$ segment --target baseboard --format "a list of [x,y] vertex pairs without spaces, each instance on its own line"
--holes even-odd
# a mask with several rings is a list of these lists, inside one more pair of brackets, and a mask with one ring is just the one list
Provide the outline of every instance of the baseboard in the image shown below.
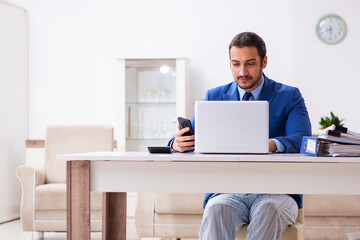
[[4,223],[12,221],[20,218],[20,214],[14,214],[16,215],[4,217],[0,219],[0,223]]

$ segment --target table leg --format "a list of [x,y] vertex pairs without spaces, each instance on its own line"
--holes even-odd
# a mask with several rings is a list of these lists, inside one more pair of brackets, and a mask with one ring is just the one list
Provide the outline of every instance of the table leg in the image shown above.
[[127,192],[116,193],[108,192],[104,192],[102,199],[102,240],[126,240],[126,202]]
[[90,240],[90,161],[67,161],[67,240]]

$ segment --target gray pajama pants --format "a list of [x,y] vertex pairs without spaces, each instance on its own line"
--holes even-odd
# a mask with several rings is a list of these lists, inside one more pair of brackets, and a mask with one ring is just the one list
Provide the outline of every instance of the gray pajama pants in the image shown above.
[[234,240],[236,231],[240,229],[242,225],[249,223],[246,238],[246,240],[280,240],[282,232],[290,225],[295,224],[298,212],[298,206],[294,199],[287,195],[279,194],[221,194],[210,199],[206,205],[199,236],[200,240]]

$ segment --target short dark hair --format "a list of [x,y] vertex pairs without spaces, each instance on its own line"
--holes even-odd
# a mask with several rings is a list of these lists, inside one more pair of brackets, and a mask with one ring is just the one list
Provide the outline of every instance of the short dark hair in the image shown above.
[[261,64],[266,54],[266,45],[262,38],[256,34],[252,32],[242,32],[234,37],[231,42],[229,46],[229,57],[230,55],[230,51],[233,46],[241,48],[244,47],[250,47],[254,46],[257,48],[259,56],[260,56]]

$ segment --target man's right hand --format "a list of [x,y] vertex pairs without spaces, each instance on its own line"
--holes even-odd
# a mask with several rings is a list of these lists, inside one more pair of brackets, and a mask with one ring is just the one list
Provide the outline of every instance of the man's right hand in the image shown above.
[[[195,147],[195,143],[194,138],[195,140],[195,135],[187,136],[182,136],[185,132],[189,131],[189,126],[178,131],[172,144],[172,147],[175,151],[180,152],[184,152],[189,150],[193,150]],[[179,129],[179,126],[178,127]]]

